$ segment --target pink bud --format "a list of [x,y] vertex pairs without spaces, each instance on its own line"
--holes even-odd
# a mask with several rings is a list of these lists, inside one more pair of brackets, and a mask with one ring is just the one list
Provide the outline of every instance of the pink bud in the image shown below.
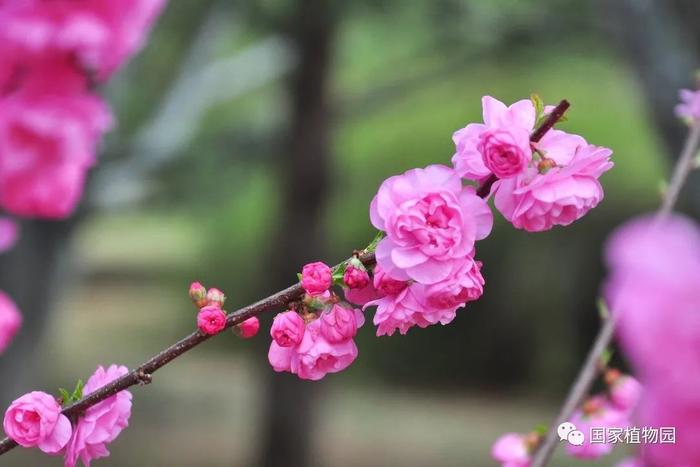
[[197,318],[197,324],[200,331],[206,334],[213,335],[218,333],[224,329],[226,325],[226,314],[218,306],[204,306],[199,312]]
[[329,266],[322,262],[308,263],[303,267],[301,283],[305,291],[310,295],[320,295],[326,292],[332,285],[332,272]]
[[297,345],[301,342],[305,332],[305,321],[299,314],[294,311],[286,311],[277,315],[274,319],[270,332],[271,336],[280,347],[292,347]]
[[357,289],[366,287],[369,283],[370,279],[367,271],[363,268],[356,267],[350,264],[346,269],[343,279],[346,285],[351,289]]
[[193,303],[199,308],[206,306],[207,302],[206,298],[207,292],[206,288],[199,282],[194,282],[190,285],[189,292],[189,296]]
[[357,323],[354,310],[346,308],[336,303],[329,311],[322,313],[321,318],[321,333],[326,340],[331,343],[338,343],[346,341],[354,337],[357,332]]
[[214,306],[218,306],[219,308],[223,308],[226,297],[222,291],[216,288],[210,288],[206,295],[207,305]]
[[236,328],[238,336],[244,339],[248,339],[254,337],[258,333],[260,325],[258,317],[252,317],[240,323]]
[[635,409],[641,397],[643,387],[636,379],[628,375],[622,375],[610,385],[610,398],[617,409],[630,411]]

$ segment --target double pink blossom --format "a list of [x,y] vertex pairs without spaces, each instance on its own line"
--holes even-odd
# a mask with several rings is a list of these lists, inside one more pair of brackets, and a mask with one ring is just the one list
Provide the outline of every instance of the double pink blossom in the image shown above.
[[208,305],[200,309],[197,318],[197,324],[200,331],[205,334],[212,335],[218,334],[220,332],[226,327],[226,315],[222,309],[217,306]]
[[388,178],[382,184],[370,207],[370,217],[373,225],[387,234],[376,247],[377,263],[388,276],[400,280],[414,280],[427,285],[447,279],[459,268],[466,257],[470,256],[476,241],[485,238],[490,232],[492,225],[492,214],[486,202],[477,196],[473,187],[464,187],[455,171],[443,165],[434,165],[421,169],[412,169],[401,175]]
[[292,347],[298,345],[304,336],[306,325],[302,317],[295,311],[289,310],[275,316],[270,332],[273,339],[280,347]]
[[0,355],[8,347],[19,330],[22,324],[23,319],[21,314],[15,303],[4,292],[0,291]]
[[61,413],[61,407],[53,396],[43,392],[35,391],[24,395],[12,402],[5,414],[3,422],[3,428],[8,437],[23,447],[37,447],[47,454],[56,454],[63,449],[69,441],[73,430],[70,422],[66,416]]
[[325,294],[331,286],[333,281],[331,268],[323,262],[315,262],[304,265],[301,275],[301,283],[303,288],[309,295],[316,296]]
[[[132,396],[129,391],[124,390],[86,409],[83,415],[79,418],[73,431],[73,435],[66,447],[65,458],[65,467],[74,467],[80,458],[85,466],[89,466],[92,460],[108,456],[109,452],[106,446],[115,440],[124,428],[128,426],[132,405]],[[87,395],[129,372],[125,366],[110,365],[107,369],[100,366],[88,380],[82,394]]]
[[531,463],[531,450],[527,441],[527,437],[518,433],[504,433],[493,445],[491,451],[491,455],[493,459],[501,463],[501,467],[529,467]]

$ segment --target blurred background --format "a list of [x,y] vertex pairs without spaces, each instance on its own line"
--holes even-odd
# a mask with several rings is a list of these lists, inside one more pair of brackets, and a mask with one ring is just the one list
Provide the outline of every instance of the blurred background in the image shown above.
[[[613,148],[616,167],[601,179],[607,194],[603,204],[571,227],[534,235],[514,230],[500,218],[491,236],[478,246],[488,286],[482,299],[468,306],[451,325],[412,330],[405,336],[376,338],[368,325],[359,335],[360,357],[349,370],[314,384],[274,373],[267,362],[269,315],[253,342],[221,335],[158,372],[149,388],[135,388],[131,425],[110,448],[113,454],[96,465],[107,466],[414,467],[489,466],[491,444],[503,431],[530,431],[536,424],[550,424],[598,327],[596,296],[604,270],[600,258],[605,237],[621,220],[656,207],[661,184],[682,142],[684,128],[671,114],[678,88],[690,86],[700,58],[700,4],[695,0],[434,0],[428,1],[370,0],[172,0],[142,53],[104,90],[120,123],[108,137],[79,215],[66,222],[24,222],[20,245],[0,260],[0,287],[14,297],[25,314],[25,327],[0,362],[0,405],[33,388],[54,392],[92,374],[97,364],[118,363],[133,367],[193,329],[195,314],[186,293],[193,279],[226,291],[229,311],[290,284],[305,261],[322,260],[332,265],[373,239],[367,207],[382,179],[413,167],[450,162],[453,131],[481,118],[480,96],[488,94],[510,103],[536,92],[549,104],[566,97],[573,104],[565,130],[584,135],[592,143]],[[1,459],[4,466],[52,466],[62,462],[29,450],[16,450]],[[697,179],[686,189],[684,210],[698,214],[700,201]],[[620,452],[593,465],[611,465],[626,453]],[[551,465],[579,465],[578,461],[561,456]]]

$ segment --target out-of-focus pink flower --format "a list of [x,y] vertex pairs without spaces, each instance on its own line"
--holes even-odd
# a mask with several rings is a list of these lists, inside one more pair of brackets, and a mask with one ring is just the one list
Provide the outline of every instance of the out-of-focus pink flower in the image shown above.
[[7,2],[0,7],[0,37],[5,45],[17,49],[28,59],[42,60],[46,57],[60,54],[76,57],[80,64],[101,80],[108,78],[128,57],[140,48],[149,28],[164,4],[164,0],[27,0],[19,2]]
[[295,311],[289,310],[275,316],[270,332],[272,338],[280,347],[292,347],[298,345],[302,340],[305,330],[306,325],[302,317]]
[[477,149],[481,153],[484,164],[493,174],[500,178],[509,178],[524,172],[532,158],[532,153],[529,140],[530,134],[529,130],[514,126],[509,128],[488,129],[480,134]]
[[260,327],[260,323],[258,317],[251,317],[241,323],[237,326],[238,334],[241,338],[245,339],[249,339],[255,336],[258,332]]
[[608,454],[613,450],[613,444],[608,439],[604,439],[605,442],[595,442],[590,437],[591,427],[601,428],[619,428],[623,429],[629,426],[630,422],[626,413],[616,408],[610,404],[608,400],[601,396],[594,396],[585,403],[583,409],[574,413],[570,421],[575,425],[576,429],[584,433],[585,437],[583,445],[578,446],[571,444],[567,444],[566,449],[568,453],[578,458],[587,459],[595,459]]
[[225,328],[226,322],[226,314],[218,306],[206,306],[199,310],[197,318],[197,324],[200,331],[206,334],[213,335],[219,333]]
[[207,302],[207,291],[205,287],[199,282],[193,282],[190,286],[188,293],[190,298],[195,305],[199,308],[206,306]]
[[[581,218],[589,211],[598,205],[603,198],[604,194],[598,178],[613,166],[610,157],[612,153],[609,149],[590,145],[581,145],[574,147],[578,138],[551,129],[542,140],[543,146],[556,139],[562,140],[556,144],[569,145],[569,149],[562,151],[549,151],[546,155],[558,165],[541,175],[535,167],[529,168],[526,173],[513,178],[499,180],[494,184],[495,196],[495,206],[514,227],[532,232],[542,231],[550,229],[555,225],[566,226]],[[564,158],[557,157],[560,153]]]
[[66,416],[61,414],[61,407],[53,396],[43,392],[35,391],[24,395],[12,402],[10,406],[5,413],[3,424],[4,430],[8,437],[24,447],[36,447],[49,454],[55,454],[64,448],[71,437],[72,429],[71,423]]
[[[536,112],[531,100],[521,100],[508,107],[503,103],[492,97],[486,95],[482,98],[483,116],[484,124],[470,124],[454,133],[453,140],[456,146],[456,152],[452,159],[453,164],[456,170],[461,177],[472,180],[480,180],[489,176],[493,172],[485,163],[485,159],[479,147],[482,140],[482,136],[493,130],[500,131],[504,130],[510,134],[510,145],[518,149],[519,155],[527,158],[527,154],[531,154],[529,146],[529,134],[533,130],[536,119]],[[503,171],[512,175],[512,169]],[[527,135],[527,139],[523,141],[523,134]],[[519,158],[505,157],[506,160]],[[494,169],[496,164],[491,164]],[[513,164],[505,164],[506,167]]]
[[620,375],[608,382],[610,389],[609,388],[610,399],[614,406],[620,410],[632,412],[636,409],[642,396],[643,388],[640,382],[630,375]]
[[51,63],[45,69],[24,79],[21,90],[0,99],[0,206],[11,213],[22,216],[50,218],[64,218],[72,213],[81,195],[86,171],[94,163],[96,147],[101,136],[111,125],[111,117],[109,111],[100,99],[85,92],[85,79],[66,63]]
[[370,280],[369,276],[366,270],[363,268],[356,267],[352,265],[350,265],[346,268],[343,279],[345,284],[351,289],[360,289],[365,287],[369,284]]
[[4,292],[0,291],[0,355],[7,348],[22,325],[22,316],[16,305]]
[[19,224],[14,220],[5,216],[0,216],[0,253],[4,252],[14,247],[19,237]]
[[[80,458],[85,466],[89,466],[91,460],[109,456],[106,446],[117,438],[123,429],[127,427],[131,412],[132,404],[132,395],[128,390],[124,390],[86,409],[84,413],[78,420],[71,439],[66,447],[65,458],[65,467],[74,467]],[[84,386],[83,394],[88,395],[116,379],[128,373],[128,369],[124,366],[111,365],[106,369],[100,365]]]
[[322,312],[320,319],[321,323],[320,327],[323,337],[332,344],[342,342],[352,338],[357,334],[358,325],[356,315],[362,311],[347,308],[339,304],[334,304],[330,310]]
[[[339,372],[348,367],[356,358],[358,354],[357,346],[351,338],[337,343],[330,343],[324,336],[321,330],[322,320],[316,319],[307,325],[302,341],[295,347],[282,347],[273,340],[269,349],[268,358],[273,369],[278,372],[286,371],[295,374],[301,379],[314,380],[322,379],[326,374]],[[359,328],[364,323],[364,317],[360,311],[356,310],[355,319]]]
[[206,294],[207,305],[214,306],[221,308],[223,308],[225,301],[226,297],[222,291],[216,288],[209,288]]
[[322,295],[332,286],[332,272],[329,266],[322,262],[315,262],[307,264],[303,267],[301,283],[305,291],[310,295],[315,296]]
[[370,207],[370,216],[373,225],[387,234],[379,243],[376,250],[377,263],[388,276],[400,280],[412,279],[425,284],[432,284],[449,277],[474,248],[475,241],[485,238],[490,232],[492,225],[492,214],[486,202],[477,196],[473,187],[464,187],[459,177],[451,168],[439,165],[432,165],[422,169],[409,170],[405,174],[388,178],[382,184]]
[[693,120],[700,120],[700,90],[694,91],[682,89],[679,93],[681,102],[675,108],[676,115],[682,118]]
[[530,467],[531,457],[525,436],[517,433],[505,433],[493,445],[491,451],[491,455],[493,459],[501,463],[502,467]]

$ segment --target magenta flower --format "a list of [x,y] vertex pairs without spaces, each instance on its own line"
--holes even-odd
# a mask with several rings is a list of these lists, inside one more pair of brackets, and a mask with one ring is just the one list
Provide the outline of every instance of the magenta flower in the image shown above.
[[245,339],[249,339],[255,336],[258,332],[260,327],[260,323],[258,318],[254,316],[248,319],[237,325],[238,334],[241,338]]
[[529,467],[532,460],[526,440],[526,437],[517,433],[505,433],[493,445],[491,451],[491,455],[493,459],[501,463],[501,467]]
[[0,354],[2,354],[9,345],[21,327],[23,319],[20,312],[15,304],[4,292],[0,291]]
[[568,453],[578,458],[587,459],[595,459],[608,454],[613,450],[613,444],[607,439],[603,439],[604,442],[593,442],[590,436],[591,427],[602,428],[625,428],[631,425],[626,413],[614,407],[608,400],[601,396],[595,396],[590,399],[584,404],[584,408],[574,413],[570,421],[575,425],[577,429],[585,434],[584,444],[578,446],[571,444],[566,444],[566,449]]
[[338,343],[351,339],[357,334],[358,324],[355,316],[362,313],[358,310],[354,310],[343,306],[339,304],[334,304],[331,309],[322,313],[320,319],[321,323],[320,328],[322,336],[331,344]]
[[5,216],[0,216],[0,253],[4,252],[13,248],[17,241],[19,236],[19,224],[14,220]]
[[636,409],[642,397],[643,388],[640,382],[632,376],[626,375],[622,375],[610,383],[610,400],[617,409],[630,413]]
[[329,266],[322,262],[315,262],[307,264],[303,267],[301,283],[305,291],[310,295],[314,296],[323,295],[332,286],[332,272]]
[[450,277],[474,248],[475,241],[485,238],[490,232],[492,225],[492,214],[486,202],[477,196],[473,187],[464,187],[457,173],[445,166],[434,165],[421,169],[408,170],[405,174],[391,177],[383,182],[370,207],[371,222],[375,227],[386,232],[386,237],[379,242],[376,251],[377,263],[388,276],[400,280],[412,279],[425,284],[435,283]]
[[289,310],[275,316],[270,332],[272,339],[281,347],[292,347],[298,345],[301,341],[304,335],[306,325],[302,317],[295,311]]
[[199,330],[205,334],[212,335],[217,334],[225,328],[226,324],[226,314],[217,306],[206,306],[199,310],[197,318],[197,323]]
[[[74,429],[72,438],[66,447],[65,458],[65,467],[74,467],[80,458],[86,467],[90,466],[91,460],[109,456],[106,446],[117,438],[123,429],[127,427],[131,413],[132,397],[130,391],[124,390],[86,409],[84,413],[78,420]],[[118,378],[128,373],[128,369],[123,366],[112,365],[105,369],[100,365],[84,386],[83,394],[87,395]]]
[[35,391],[24,395],[12,402],[5,414],[3,422],[3,428],[8,437],[22,446],[27,448],[36,446],[44,452],[50,454],[54,454],[62,450],[66,445],[71,437],[72,429],[71,424],[67,417],[61,413],[61,407],[53,396],[43,392]]
[[532,158],[532,152],[530,146],[530,132],[520,127],[513,126],[509,128],[490,129],[480,133],[477,148],[482,157],[485,166],[495,175],[500,178],[509,178],[524,172]]
[[682,118],[690,120],[700,120],[700,90],[694,91],[683,89],[679,91],[679,94],[681,102],[675,108],[676,115]]
[[353,289],[360,289],[365,287],[369,284],[370,280],[369,276],[367,272],[364,268],[360,268],[349,264],[344,273],[343,281],[348,288]]

